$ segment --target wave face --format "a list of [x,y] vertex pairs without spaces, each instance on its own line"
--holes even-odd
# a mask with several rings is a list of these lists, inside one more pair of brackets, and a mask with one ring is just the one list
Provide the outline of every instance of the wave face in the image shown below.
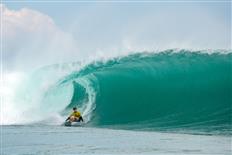
[[79,81],[82,79],[89,80],[89,85],[96,93],[91,102],[95,101],[91,119],[90,125],[107,127],[146,130],[179,130],[184,130],[188,129],[202,131],[212,131],[217,132],[226,131],[231,132],[232,100],[232,81],[231,77],[232,71],[231,65],[232,53],[222,54],[216,52],[212,54],[197,52],[180,51],[175,53],[171,50],[155,54],[148,53],[136,54],[103,62],[99,61],[88,65],[77,72],[74,72],[63,79],[61,83],[66,83],[73,81],[74,90],[72,100],[68,107],[85,103],[89,100],[88,93]]
[[[57,80],[55,84],[46,91],[46,95],[51,94],[52,98],[56,98],[55,92],[59,92],[59,101],[65,102],[58,108],[60,114],[65,115],[73,106],[77,106],[83,113],[85,118],[88,122],[88,126],[106,127],[124,129],[147,130],[176,131],[191,131],[200,132],[227,133],[231,134],[232,122],[232,55],[231,51],[214,51],[210,54],[200,51],[196,51],[192,52],[184,50],[180,51],[170,50],[157,53],[141,53],[113,59],[91,63],[77,70],[70,72]],[[53,102],[50,96],[45,103]]]

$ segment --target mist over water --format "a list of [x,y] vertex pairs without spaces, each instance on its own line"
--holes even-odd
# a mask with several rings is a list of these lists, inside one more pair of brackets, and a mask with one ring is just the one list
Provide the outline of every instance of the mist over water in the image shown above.
[[90,63],[86,64],[78,62],[57,64],[41,68],[28,75],[13,74],[8,76],[16,77],[14,82],[8,83],[8,93],[5,93],[5,99],[3,115],[3,124],[29,124],[34,123],[57,124],[61,124],[73,106],[77,106],[82,113],[89,126],[102,127],[107,127],[119,129],[153,130],[172,131],[212,132],[211,133],[231,134],[232,102],[231,96],[232,80],[232,70],[231,65],[232,55],[230,50],[215,50],[210,53],[206,51],[167,50],[156,53],[148,53],[144,52],[120,57],[110,58],[106,60],[96,60]]

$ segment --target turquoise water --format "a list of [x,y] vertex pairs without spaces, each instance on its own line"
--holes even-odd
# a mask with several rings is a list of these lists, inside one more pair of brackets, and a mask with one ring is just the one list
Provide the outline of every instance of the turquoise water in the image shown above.
[[232,103],[232,94],[231,90],[232,86],[232,70],[231,66],[232,54],[230,53],[224,54],[218,53],[222,51],[216,51],[212,54],[202,53],[201,51],[197,52],[182,51],[176,52],[169,50],[157,54],[151,53],[143,53],[131,55],[124,57],[112,59],[105,62],[99,61],[89,64],[77,72],[73,72],[61,80],[60,85],[72,82],[74,90],[71,102],[66,109],[68,109],[76,105],[80,107],[89,100],[88,93],[82,85],[78,83],[78,79],[88,79],[89,85],[96,93],[95,101],[96,107],[92,113],[92,118],[88,125],[92,126],[144,130],[187,131],[222,133],[226,134],[231,133]]
[[[99,127],[119,129],[159,131],[196,133],[207,134],[218,134],[231,135],[232,129],[232,52],[219,50],[209,51],[168,50],[155,53],[144,52],[105,60],[97,60],[87,64],[77,63],[58,64],[45,67],[33,72],[26,81],[21,82],[23,85],[16,90],[16,98],[14,102],[17,103],[17,109],[23,108],[15,119],[13,124],[38,123],[51,122],[55,121],[61,124],[70,111],[73,106],[77,106],[82,113],[89,127]],[[59,115],[59,119],[50,118],[49,114],[54,114]],[[26,121],[27,117],[31,119]]]

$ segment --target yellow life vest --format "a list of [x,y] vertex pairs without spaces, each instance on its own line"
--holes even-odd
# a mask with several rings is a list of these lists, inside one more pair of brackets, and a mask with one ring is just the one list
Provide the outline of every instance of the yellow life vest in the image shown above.
[[80,117],[81,115],[82,114],[78,111],[74,112],[69,116]]

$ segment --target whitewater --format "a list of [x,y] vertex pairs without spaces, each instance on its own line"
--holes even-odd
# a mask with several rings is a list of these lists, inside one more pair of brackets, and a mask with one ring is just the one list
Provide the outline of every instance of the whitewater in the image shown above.
[[[196,51],[171,49],[157,52],[142,52],[116,57],[104,59],[98,59],[88,62],[75,62],[56,64],[42,67],[29,73],[17,72],[6,74],[1,93],[4,100],[1,112],[1,127],[3,131],[3,144],[2,154],[116,154],[231,154],[232,116],[232,50],[202,50]],[[83,115],[86,124],[82,127],[69,128],[62,126],[64,120],[75,105]],[[77,144],[69,137],[80,139]],[[26,141],[21,144],[19,143],[27,135]],[[50,150],[51,146],[55,148]]]

